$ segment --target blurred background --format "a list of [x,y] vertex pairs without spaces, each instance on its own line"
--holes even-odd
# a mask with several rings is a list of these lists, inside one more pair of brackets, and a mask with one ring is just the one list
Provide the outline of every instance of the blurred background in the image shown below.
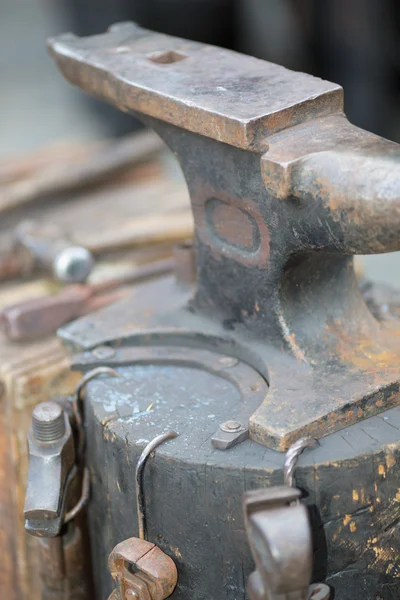
[[[146,27],[172,34],[232,48],[340,83],[344,87],[346,113],[353,123],[400,143],[400,3],[396,0],[94,0],[0,0],[0,24],[1,124],[0,157],[18,156],[58,141],[87,141],[122,135],[132,131],[139,126],[134,119],[86,97],[63,80],[46,51],[46,38],[67,31],[83,35],[103,32],[113,21],[134,20]],[[365,258],[366,276],[400,286],[400,254],[391,254]]]

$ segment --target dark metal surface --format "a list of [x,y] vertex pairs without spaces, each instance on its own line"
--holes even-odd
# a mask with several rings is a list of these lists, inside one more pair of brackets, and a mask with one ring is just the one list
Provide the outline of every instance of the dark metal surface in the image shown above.
[[308,600],[312,569],[312,551],[311,532],[306,506],[296,503],[301,496],[300,490],[288,487],[272,487],[265,490],[257,490],[245,493],[244,504],[246,527],[252,552],[257,570],[249,577],[248,592],[250,600],[278,600],[282,599],[299,600]]
[[247,588],[250,600],[310,600],[316,596],[323,600],[329,600],[330,588],[324,584],[310,585],[312,574],[312,533],[310,520],[306,506],[299,503],[303,492],[294,487],[294,473],[299,457],[305,449],[314,447],[318,441],[311,439],[300,439],[287,450],[284,466],[284,486],[256,490],[245,493],[243,503],[246,529],[252,553],[257,569],[250,575]]
[[88,501],[90,485],[89,472],[82,464],[82,457],[75,450],[77,424],[74,420],[70,399],[60,398],[58,402],[52,401],[41,403],[33,409],[32,428],[28,436],[29,456],[28,483],[24,513],[26,532],[38,537],[38,551],[40,558],[40,570],[43,600],[86,600],[92,594],[92,577],[85,516],[83,511]]
[[[352,254],[394,251],[400,248],[400,175],[398,146],[351,125],[342,113],[342,89],[335,85],[236,53],[150,32],[131,24],[122,24],[99,36],[82,39],[69,35],[50,41],[50,49],[67,79],[89,92],[139,116],[157,131],[177,156],[189,187],[196,229],[197,282],[195,296],[187,307],[168,311],[169,300],[155,288],[135,292],[137,319],[122,334],[134,344],[157,343],[161,335],[169,344],[218,348],[252,364],[271,385],[266,399],[249,420],[249,436],[263,444],[283,451],[303,435],[319,438],[399,403],[400,341],[398,322],[378,324],[363,301],[353,272]],[[83,325],[73,340],[84,347],[86,332]]]
[[[177,600],[236,599],[244,597],[247,578],[254,568],[247,542],[241,502],[243,492],[266,487],[266,495],[282,482],[283,457],[280,453],[302,437],[323,438],[318,446],[299,458],[295,484],[304,491],[304,504],[294,504],[293,489],[275,516],[254,524],[253,530],[267,534],[255,554],[264,566],[273,540],[280,556],[286,552],[284,536],[274,537],[279,528],[290,539],[288,560],[268,570],[270,588],[281,565],[289,591],[308,597],[310,581],[325,581],[334,587],[337,600],[365,600],[369,594],[389,600],[397,600],[400,585],[397,571],[398,525],[400,331],[398,320],[375,319],[364,302],[354,274],[352,254],[394,251],[400,246],[399,147],[350,125],[342,112],[342,91],[337,86],[227,51],[150,32],[125,23],[102,35],[84,39],[68,36],[51,41],[52,52],[66,77],[87,91],[137,115],[158,132],[177,156],[189,186],[195,223],[197,280],[192,294],[169,277],[136,287],[129,299],[65,328],[62,336],[82,351],[75,364],[86,370],[98,363],[96,346],[108,344],[107,365],[118,368],[121,378],[90,381],[85,396],[89,467],[93,483],[90,514],[97,592],[103,598],[112,590],[106,569],[107,555],[120,540],[138,533],[131,506],[136,488],[132,469],[147,442],[164,431],[176,430],[180,436],[160,448],[145,475],[147,508],[152,514],[147,536],[176,561],[180,579],[173,596]],[[222,453],[210,443],[211,439],[240,432],[225,426],[233,420],[248,428],[250,438]],[[253,597],[259,599],[265,590],[253,577]],[[311,591],[317,597],[325,592],[321,585]],[[298,459],[296,452],[287,473]]]
[[[28,435],[29,459],[28,481],[24,512],[26,530],[33,535],[48,537],[54,537],[59,535],[64,521],[64,513],[67,496],[71,494],[71,485],[77,474],[75,463],[75,451],[73,434],[67,414],[54,402],[47,402],[35,407],[33,417],[33,426]],[[64,422],[61,430],[58,419],[60,413]],[[49,417],[52,407],[54,419],[50,422]]]
[[244,506],[246,529],[256,566],[256,570],[249,577],[247,589],[250,600],[329,600],[331,595],[329,586],[323,583],[310,585],[312,574],[312,539],[310,523],[306,506],[299,503],[301,492],[295,488],[285,486],[247,492],[244,497]]

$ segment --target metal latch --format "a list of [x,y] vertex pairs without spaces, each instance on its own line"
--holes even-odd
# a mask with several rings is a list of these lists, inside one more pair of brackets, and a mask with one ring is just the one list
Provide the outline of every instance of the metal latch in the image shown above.
[[294,470],[300,453],[306,448],[315,445],[315,440],[301,439],[290,448],[286,456],[284,471],[285,485],[250,491],[244,495],[244,511],[246,528],[253,557],[257,568],[250,576],[248,582],[248,593],[250,600],[330,600],[330,587],[321,583],[310,585],[312,574],[312,540],[310,522],[306,506],[299,502],[302,494],[300,490],[292,486],[294,479]]
[[91,567],[87,544],[88,537],[85,517],[83,510],[89,498],[89,473],[84,463],[84,439],[81,392],[88,381],[99,374],[118,375],[116,371],[107,367],[100,367],[85,375],[79,383],[72,401],[68,398],[40,403],[34,408],[32,416],[32,427],[28,434],[29,461],[28,482],[24,512],[26,532],[39,538],[40,565],[44,600],[55,600],[61,597],[65,600],[87,600],[91,595]]
[[143,488],[143,472],[147,459],[159,444],[176,436],[175,431],[158,436],[145,447],[139,459],[136,469],[136,495],[139,530],[139,538],[130,538],[117,545],[112,551],[109,557],[109,569],[112,576],[117,582],[118,588],[109,596],[109,600],[164,600],[170,596],[176,587],[178,576],[176,565],[172,559],[153,543],[146,540],[146,524]]
[[41,403],[34,408],[32,416],[32,427],[28,434],[29,464],[28,481],[24,513],[26,530],[33,535],[41,537],[55,537],[59,534],[64,521],[66,499],[71,492],[71,484],[77,475],[76,456],[72,429],[67,413],[60,405],[53,401]]

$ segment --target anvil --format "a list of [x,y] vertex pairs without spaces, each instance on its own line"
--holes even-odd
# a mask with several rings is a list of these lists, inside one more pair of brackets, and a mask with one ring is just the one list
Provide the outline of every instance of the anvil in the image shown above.
[[140,312],[128,336],[132,345],[143,343],[220,350],[254,367],[270,385],[259,407],[248,416],[250,436],[259,443],[282,451],[302,435],[323,436],[399,404],[400,334],[399,322],[379,323],[369,311],[361,295],[353,268],[353,255],[389,252],[400,249],[400,146],[349,124],[343,111],[343,91],[341,86],[231,51],[148,31],[128,22],[112,26],[107,33],[80,39],[70,33],[51,40],[50,49],[66,79],[85,91],[139,117],[163,138],[179,161],[189,189],[195,223],[197,279],[194,295],[172,308],[166,308],[170,286],[154,288],[150,309]]

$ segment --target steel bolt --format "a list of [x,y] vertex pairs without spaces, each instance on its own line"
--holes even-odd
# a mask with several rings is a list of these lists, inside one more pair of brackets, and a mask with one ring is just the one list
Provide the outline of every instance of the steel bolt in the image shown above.
[[34,438],[38,441],[43,442],[53,442],[63,437],[65,433],[65,425],[64,410],[55,402],[50,401],[46,402],[42,402],[35,407],[32,414],[32,430]]
[[228,420],[220,425],[220,429],[227,432],[234,432],[238,431],[242,429],[242,425],[240,422],[233,420]]

